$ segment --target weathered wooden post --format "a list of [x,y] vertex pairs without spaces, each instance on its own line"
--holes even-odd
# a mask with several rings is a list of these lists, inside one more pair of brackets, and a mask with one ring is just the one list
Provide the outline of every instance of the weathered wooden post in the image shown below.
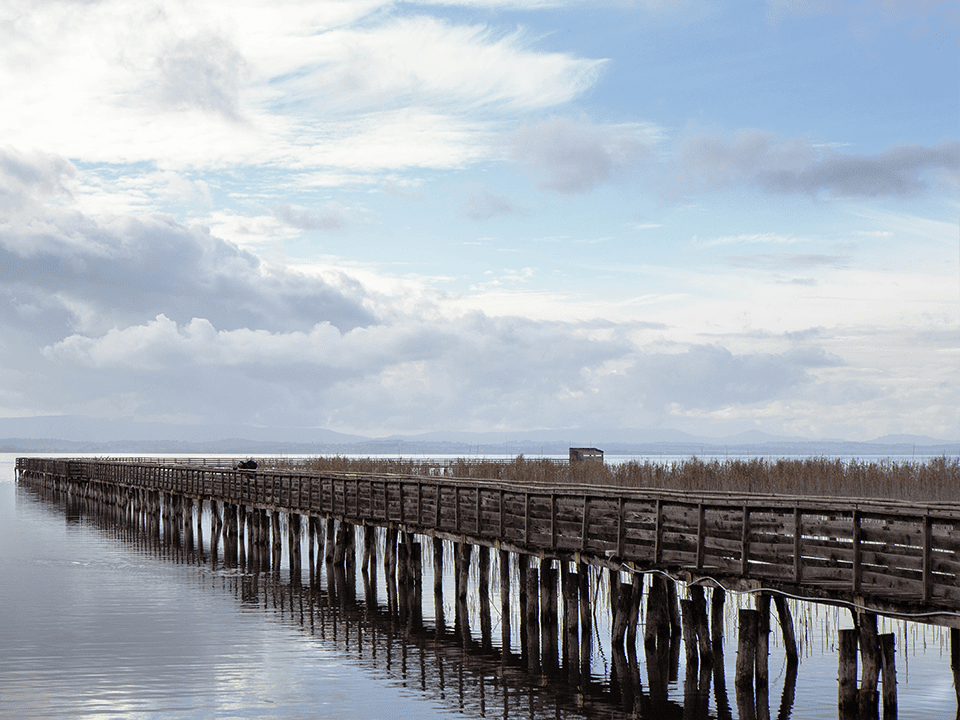
[[326,520],[325,534],[324,557],[325,566],[333,563],[336,541],[336,520],[332,517],[328,516]]
[[[444,543],[442,539],[436,536],[432,538],[433,554],[433,579],[435,622],[438,634],[445,632],[445,622],[443,602],[443,587]],[[437,492],[439,495],[439,488]]]
[[696,632],[700,659],[701,664],[711,665],[713,661],[712,642],[707,614],[705,591],[702,585],[691,585],[689,589],[690,597],[693,602],[694,623]]
[[414,631],[422,627],[422,546],[411,534],[411,541],[409,553],[411,592],[411,603],[410,624],[407,630]]
[[857,656],[858,638],[858,631],[854,629],[844,629],[839,631],[839,714],[840,720],[856,720],[858,716],[857,668],[858,662]]
[[396,586],[397,584],[399,618],[401,622],[406,622],[409,616],[410,602],[409,561],[409,544],[406,542],[398,542],[396,547],[397,561],[397,575]]
[[769,653],[770,619],[770,602],[771,598],[769,594],[761,592],[754,597],[758,614],[758,630],[755,669],[756,675],[755,688],[757,717],[763,720],[769,717],[769,667],[768,663]]
[[490,649],[492,645],[492,624],[489,591],[490,548],[486,546],[478,546],[478,593],[481,633],[481,644],[484,649]]
[[537,590],[539,586],[539,573],[537,568],[527,566],[526,579],[527,590],[524,611],[526,630],[527,662],[528,670],[531,674],[540,674],[540,650],[539,643],[540,639],[539,624],[539,599]]
[[872,613],[859,613],[859,634],[860,652],[863,665],[858,700],[860,720],[869,720],[879,717],[879,695],[877,687],[881,666],[881,661],[877,627],[877,616]]
[[505,664],[509,656],[511,645],[512,630],[511,625],[511,607],[510,552],[504,549],[499,549],[498,558],[501,620],[501,660]]
[[691,668],[693,668],[695,677],[699,662],[696,623],[694,617],[695,612],[694,601],[689,599],[680,600],[682,628],[685,650],[685,657],[688,675]]
[[738,615],[738,649],[736,662],[735,683],[738,711],[741,720],[756,720],[756,707],[754,683],[754,673],[756,662],[759,617],[757,610],[740,609]]
[[795,664],[799,662],[799,658],[794,625],[789,607],[786,602],[786,598],[780,595],[775,595],[774,601],[783,638],[785,652],[788,663]]
[[586,563],[580,563],[578,570],[578,583],[580,626],[580,688],[582,693],[583,688],[589,680],[591,672],[592,648],[593,636],[592,613],[593,607],[590,596],[590,568]]
[[367,572],[372,558],[376,563],[376,526],[369,524],[364,524],[363,529],[364,529],[363,536],[364,548],[361,567],[362,572]]
[[950,643],[951,665],[958,708],[958,716],[960,716],[960,628],[951,627],[950,630]]
[[896,720],[898,713],[897,686],[895,658],[895,636],[892,632],[879,635],[881,660],[883,711],[883,720]]
[[628,657],[635,657],[636,653],[636,640],[639,623],[639,613],[643,595],[643,575],[635,572],[632,576],[632,580],[631,584],[632,588],[629,615],[627,622],[625,640]]
[[624,648],[625,634],[631,615],[631,607],[633,600],[633,589],[632,584],[618,582],[616,585],[616,591],[617,597],[614,606],[614,610],[612,632],[612,645],[619,648]]
[[457,558],[456,611],[455,625],[460,633],[462,642],[466,648],[471,638],[469,619],[468,597],[469,573],[472,560],[473,545],[465,542],[457,543]]
[[561,564],[561,590],[563,597],[564,612],[563,617],[562,656],[568,679],[571,685],[578,685],[580,672],[579,643],[579,573],[570,571],[568,562],[564,561]]
[[193,527],[193,499],[189,497],[184,497],[182,503],[182,519],[185,537],[185,542],[188,550],[192,552],[194,544]]
[[557,571],[553,560],[541,560],[540,566],[541,648],[541,660],[542,672],[546,675],[556,675],[557,669],[559,644],[558,637],[559,626],[558,619],[557,594]]
[[299,584],[302,570],[301,545],[301,515],[291,512],[288,516],[288,527],[290,578],[292,583]]

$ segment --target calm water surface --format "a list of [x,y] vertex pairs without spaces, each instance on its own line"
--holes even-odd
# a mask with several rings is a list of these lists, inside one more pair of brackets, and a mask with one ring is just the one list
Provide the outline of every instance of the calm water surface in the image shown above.
[[[518,680],[521,669],[499,675],[495,661],[455,663],[456,645],[446,640],[412,640],[378,613],[363,613],[361,585],[358,602],[338,608],[334,602],[283,576],[256,576],[212,562],[208,533],[204,536],[205,554],[179,552],[69,512],[14,484],[14,455],[0,455],[0,718],[149,717],[180,718],[277,718],[626,717],[608,697],[610,654],[601,611],[592,662],[599,699],[588,700],[582,711]],[[912,623],[881,623],[897,637],[900,718],[935,719],[957,716],[946,633]],[[848,612],[806,604],[793,604],[803,650],[794,700],[786,718],[836,718],[837,684],[836,630],[850,625]],[[737,717],[732,682],[736,651],[732,631],[738,602],[746,606],[752,600],[731,596],[727,609],[726,677],[733,717]],[[784,679],[783,655],[774,633],[770,663],[770,716],[778,715]],[[670,683],[671,715],[682,716],[683,653],[677,679]],[[434,625],[432,592],[425,592],[424,624]],[[707,717],[719,717],[714,696],[710,697]],[[452,625],[453,606],[446,604],[447,625]],[[648,678],[640,647],[640,677]]]

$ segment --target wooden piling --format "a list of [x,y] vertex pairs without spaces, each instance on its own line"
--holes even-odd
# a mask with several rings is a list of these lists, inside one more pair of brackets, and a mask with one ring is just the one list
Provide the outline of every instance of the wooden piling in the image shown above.
[[699,663],[698,647],[696,625],[694,618],[695,610],[694,605],[694,601],[689,599],[680,600],[680,605],[682,628],[685,650],[685,657],[688,675],[692,667],[694,674],[696,678],[696,669]]
[[490,568],[490,550],[488,546],[480,545],[478,549],[478,594],[481,636],[481,644],[484,649],[490,649],[492,645],[492,624],[489,592],[490,584],[489,572]]
[[590,584],[591,573],[588,565],[581,563],[578,569],[579,580],[578,584],[580,623],[580,682],[581,694],[584,686],[590,681],[591,669],[593,634],[593,624],[592,617],[593,605],[591,601]]
[[528,566],[526,572],[526,600],[524,611],[526,630],[526,637],[527,663],[528,671],[534,674],[540,674],[540,648],[539,643],[540,639],[539,622],[539,595],[537,591],[539,587],[539,572],[537,568]]
[[878,636],[880,648],[882,685],[883,720],[896,720],[898,713],[897,686],[895,658],[895,635],[891,633],[886,633]]
[[784,649],[788,663],[799,663],[799,658],[794,625],[791,613],[785,597],[777,594],[774,598],[774,603],[777,611],[778,619],[784,643]]
[[871,720],[879,717],[879,694],[877,690],[877,684],[881,668],[881,659],[877,628],[877,616],[872,613],[861,613],[859,617],[859,638],[861,659],[863,664],[858,698],[859,712],[861,720]]
[[735,687],[740,720],[756,720],[756,706],[754,684],[759,619],[757,610],[740,609],[738,615],[738,648],[735,668]]
[[640,617],[640,608],[643,596],[643,575],[639,573],[633,573],[631,581],[631,598],[629,615],[627,622],[625,640],[625,644],[628,655],[636,652],[636,640]]
[[541,662],[543,673],[547,675],[555,674],[557,670],[558,656],[558,618],[557,595],[557,570],[552,560],[542,560],[540,568],[540,617],[541,639]]
[[563,634],[562,651],[563,661],[567,671],[568,681],[573,685],[579,684],[580,665],[579,650],[579,575],[575,572],[569,572],[568,563],[564,562],[562,566],[561,583],[564,610],[563,621]]
[[704,664],[712,664],[713,659],[712,644],[707,613],[705,593],[703,586],[699,585],[691,585],[689,589],[690,597],[693,602],[694,623],[696,631],[700,662]]
[[367,572],[370,565],[371,559],[376,563],[376,526],[369,524],[364,524],[363,540],[364,544],[364,548],[361,569],[363,572]]
[[335,552],[336,538],[336,520],[332,517],[326,518],[325,537],[325,546],[324,559],[325,565],[332,564]]
[[499,577],[501,612],[501,638],[502,660],[505,662],[509,655],[511,646],[511,623],[510,552],[501,548],[498,553],[499,565]]
[[857,653],[858,645],[858,631],[854,629],[844,629],[839,631],[839,714],[840,720],[856,720],[858,716],[857,667],[858,663]]
[[344,566],[350,541],[349,535],[352,533],[352,527],[347,521],[340,521],[337,530],[336,539],[334,548],[333,563],[336,566]]
[[444,544],[442,539],[438,537],[432,538],[433,556],[433,574],[434,594],[442,596],[443,582]]
[[762,593],[755,594],[755,601],[758,614],[758,625],[757,644],[755,662],[755,678],[756,710],[758,718],[764,719],[769,717],[769,661],[770,612],[771,596],[767,593]]
[[960,628],[951,627],[950,632],[950,644],[951,666],[953,677],[956,698],[957,698],[958,711],[957,715],[960,720]]

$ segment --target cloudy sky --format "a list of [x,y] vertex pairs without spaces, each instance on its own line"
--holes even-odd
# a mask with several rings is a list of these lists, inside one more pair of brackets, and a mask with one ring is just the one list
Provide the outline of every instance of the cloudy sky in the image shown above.
[[815,438],[867,439],[900,431],[956,439],[960,433],[960,140],[960,13],[954,0],[423,0],[212,0],[0,0],[0,417],[61,414],[160,421],[321,427],[370,435],[441,430],[650,427],[721,436],[750,429]]

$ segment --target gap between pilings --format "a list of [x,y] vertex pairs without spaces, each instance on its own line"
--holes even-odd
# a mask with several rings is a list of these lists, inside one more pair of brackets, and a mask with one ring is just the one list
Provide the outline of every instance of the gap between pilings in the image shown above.
[[[397,526],[358,525],[335,517],[303,516],[274,508],[251,506],[106,483],[82,482],[45,474],[18,473],[19,482],[66,497],[66,507],[99,513],[168,544],[179,544],[188,552],[208,553],[226,566],[279,574],[285,552],[291,580],[299,579],[306,565],[311,585],[321,579],[321,567],[355,584],[359,534],[362,550],[361,573],[376,576],[378,555],[382,560],[387,606],[412,629],[422,623],[423,546],[429,543],[433,579],[435,623],[442,630],[450,611],[444,568],[449,563],[453,585],[453,627],[467,646],[494,652],[494,628],[499,627],[500,650],[506,662],[518,648],[522,664],[545,682],[558,677],[581,688],[590,683],[598,636],[597,607],[609,607],[609,678],[626,705],[635,704],[644,712],[666,701],[668,683],[677,681],[680,651],[685,654],[684,703],[706,703],[712,690],[720,718],[731,715],[724,674],[722,618],[726,592],[716,585],[680,584],[662,574],[635,572],[612,563],[581,562],[526,554],[517,548],[471,544],[463,536],[416,534]],[[739,717],[770,717],[768,662],[772,615],[776,616],[787,661],[786,681],[779,711],[782,717],[792,707],[798,663],[797,641],[788,603],[782,595],[756,592],[754,608],[739,608],[734,686]],[[897,717],[895,635],[878,633],[875,613],[856,612],[853,630],[839,631],[838,709],[843,718]],[[960,630],[950,629],[951,662],[960,702]],[[645,692],[639,678],[636,635],[641,625],[648,678]],[[366,602],[381,605],[377,583],[365,583]],[[304,539],[309,550],[306,564],[302,557]]]

